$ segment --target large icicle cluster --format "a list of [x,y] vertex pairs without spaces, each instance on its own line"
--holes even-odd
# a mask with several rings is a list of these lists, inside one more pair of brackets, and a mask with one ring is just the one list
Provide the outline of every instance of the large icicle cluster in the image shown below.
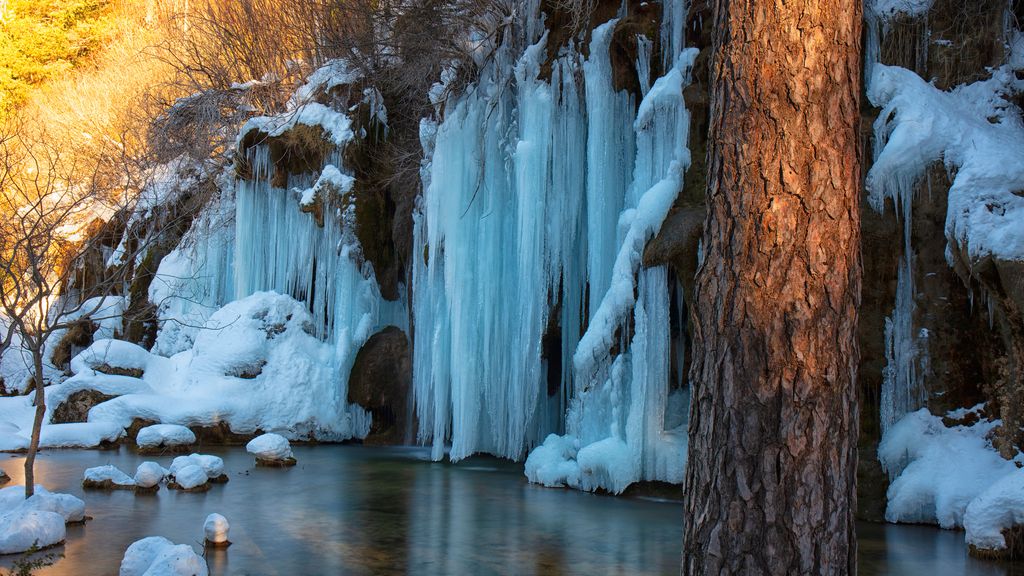
[[[457,460],[481,451],[517,459],[551,433],[570,432],[566,437],[552,436],[527,459],[527,474],[534,482],[618,491],[640,479],[679,481],[683,473],[685,403],[670,401],[669,275],[665,268],[639,269],[643,247],[657,231],[680,190],[690,156],[686,146],[689,118],[681,97],[696,50],[683,51],[667,59],[666,74],[651,85],[645,74],[651,67],[651,41],[638,40],[643,101],[614,89],[609,48],[617,21],[595,28],[586,59],[571,45],[554,58],[545,53],[546,37],[530,33],[536,26],[526,25],[526,49],[517,49],[510,39],[497,47],[477,82],[456,100],[446,102],[443,122],[423,124],[425,192],[415,219],[415,237],[424,254],[414,264],[415,370],[414,380],[420,441],[433,443],[435,460],[443,457],[446,443],[451,442],[450,459]],[[685,15],[666,5],[665,46],[680,46]],[[544,343],[553,325],[560,331],[556,347]],[[546,58],[550,64],[550,79],[540,78]]]
[[1024,199],[1018,192],[1024,188],[1024,130],[1020,110],[1005,99],[1008,94],[1024,89],[1024,82],[1015,78],[1014,69],[1024,68],[1024,52],[1019,31],[1009,31],[1007,64],[991,71],[991,78],[945,92],[928,83],[912,71],[879,63],[879,44],[890,19],[898,15],[919,16],[932,7],[930,0],[877,0],[867,4],[868,35],[865,67],[868,99],[882,109],[875,123],[875,159],[867,178],[870,204],[881,212],[887,199],[893,201],[904,228],[904,248],[898,271],[896,303],[892,316],[886,320],[886,343],[887,365],[882,386],[881,419],[883,433],[905,414],[923,406],[928,395],[918,375],[927,365],[927,332],[914,330],[915,301],[914,253],[910,238],[915,186],[924,180],[929,165],[942,160],[951,178],[945,232],[948,242],[947,257],[952,265],[954,251],[964,254],[972,265],[990,256],[1010,261],[1024,259]]

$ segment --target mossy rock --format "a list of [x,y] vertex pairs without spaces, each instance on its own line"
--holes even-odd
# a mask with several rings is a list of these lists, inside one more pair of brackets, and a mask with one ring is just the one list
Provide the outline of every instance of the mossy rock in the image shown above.
[[257,457],[256,460],[256,465],[258,466],[276,468],[285,468],[295,466],[297,462],[296,458],[290,457],[282,460],[274,459],[265,459]]
[[97,481],[89,479],[84,479],[82,485],[84,489],[93,490],[104,490],[108,491],[119,490],[133,491],[137,489],[137,487],[133,485],[122,485],[114,483],[112,480],[108,479],[101,481]]
[[192,488],[186,489],[176,482],[172,480],[167,483],[168,488],[170,489],[188,493],[201,493],[209,491],[212,485],[208,482]]
[[88,413],[94,406],[112,399],[117,396],[104,394],[95,390],[82,390],[72,394],[63,402],[58,405],[54,411],[51,420],[51,424],[82,423],[88,421]]

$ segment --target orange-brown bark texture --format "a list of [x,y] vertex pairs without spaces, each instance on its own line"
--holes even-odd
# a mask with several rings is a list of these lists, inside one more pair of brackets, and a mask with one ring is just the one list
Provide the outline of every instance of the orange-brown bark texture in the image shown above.
[[853,574],[857,570],[854,526],[857,420],[855,385],[858,360],[856,332],[861,281],[859,196],[861,175],[858,135],[860,76],[861,0],[717,0],[715,4],[708,160],[708,212],[703,239],[704,259],[698,274],[692,311],[695,335],[689,457],[685,483],[686,511],[682,573],[687,574]]

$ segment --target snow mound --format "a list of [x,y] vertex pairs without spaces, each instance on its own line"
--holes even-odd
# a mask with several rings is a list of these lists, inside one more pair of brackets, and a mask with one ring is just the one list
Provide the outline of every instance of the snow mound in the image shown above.
[[204,522],[205,541],[216,544],[223,544],[228,542],[228,536],[230,525],[227,519],[223,516],[216,513],[211,513]]
[[0,490],[0,554],[10,554],[23,552],[35,546],[42,548],[62,542],[65,538],[65,523],[70,522],[79,522],[85,519],[85,505],[82,500],[67,494],[52,493],[37,484],[33,497],[24,500],[24,486],[11,486]]
[[142,347],[130,342],[110,339],[96,340],[92,345],[71,360],[71,369],[75,374],[90,372],[102,368],[110,368],[145,371],[151,355]]
[[87,469],[84,473],[83,484],[86,487],[103,488],[132,488],[136,486],[135,480],[113,465],[106,465]]
[[169,470],[169,475],[177,477],[180,470],[189,466],[198,466],[211,478],[216,478],[224,475],[224,463],[221,458],[214,455],[192,454],[187,456],[179,456],[174,459]]
[[159,424],[146,427],[139,431],[136,440],[137,445],[141,448],[154,449],[152,448],[185,446],[190,445],[196,442],[195,434],[189,429],[181,425],[169,424]]
[[158,464],[154,462],[143,462],[137,468],[134,478],[136,485],[142,488],[152,488],[158,485],[165,479],[169,472]]
[[578,487],[580,483],[580,470],[579,465],[575,460],[579,447],[579,441],[571,435],[561,436],[551,433],[545,440],[543,444],[531,451],[525,463],[525,474],[531,482],[550,487]]
[[43,548],[57,544],[64,540],[66,531],[64,519],[58,514],[51,512],[36,510],[23,506],[19,507],[0,516],[0,554],[13,554],[27,551],[34,546]]
[[887,431],[879,446],[878,455],[883,467],[893,480],[887,494],[886,520],[895,523],[917,523],[936,524],[946,529],[963,527],[968,506],[991,487],[1018,470],[1014,462],[1003,459],[986,439],[999,422],[982,420],[971,426],[946,427],[940,418],[929,413],[925,408],[905,416]]
[[269,433],[253,439],[246,446],[246,450],[260,459],[270,461],[284,461],[293,457],[290,445],[287,439],[277,434]]
[[178,469],[174,475],[175,482],[182,490],[192,490],[202,486],[208,483],[209,478],[205,471],[201,466],[191,464]]
[[119,576],[208,576],[208,570],[205,561],[193,551],[189,545],[176,545],[168,539],[161,537],[147,537],[130,545],[126,551],[120,566]]
[[[343,440],[368,433],[368,427],[338,393],[339,368],[336,360],[337,348],[313,335],[314,321],[306,305],[290,297],[271,292],[260,292],[230,303],[211,315],[195,338],[193,348],[164,359],[151,353],[145,362],[138,358],[136,364],[146,366],[143,380],[150,390],[144,393],[127,393],[90,409],[89,421],[127,428],[137,419],[189,427],[227,425],[235,433],[253,433],[258,430],[277,430],[291,438],[315,437],[326,440]],[[68,382],[84,376],[77,375]]]
[[985,550],[1006,550],[1007,544],[1002,531],[1013,527],[1024,525],[1024,470],[1017,470],[1006,475],[982,493],[968,505],[964,518],[964,525],[967,543],[975,548]]

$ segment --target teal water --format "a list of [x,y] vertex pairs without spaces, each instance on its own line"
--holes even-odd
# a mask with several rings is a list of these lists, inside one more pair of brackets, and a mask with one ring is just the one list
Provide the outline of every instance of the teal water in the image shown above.
[[[225,515],[231,524],[232,547],[207,553],[212,575],[444,574],[588,575],[607,574],[637,575],[678,574],[682,532],[682,504],[677,501],[615,497],[528,485],[518,464],[482,457],[453,464],[430,462],[428,450],[409,448],[372,448],[356,446],[295,446],[298,467],[286,469],[257,468],[242,448],[214,448],[203,451],[223,457],[231,481],[205,493],[190,494],[161,489],[156,495],[81,490],[82,471],[90,466],[113,464],[132,475],[139,462],[152,459],[168,467],[171,458],[140,457],[125,447],[114,451],[48,451],[39,455],[37,477],[49,490],[72,493],[84,499],[92,520],[84,526],[69,526],[67,543],[53,550],[64,555],[55,565],[36,572],[41,576],[115,575],[125,548],[136,539],[157,535],[201,549],[203,520],[213,511]],[[861,574],[1018,576],[1024,573],[1020,566],[979,561],[967,557],[962,534],[925,527],[860,524],[858,528]],[[21,484],[23,457],[0,457],[0,466]],[[11,557],[3,557],[0,567],[10,567]]]

